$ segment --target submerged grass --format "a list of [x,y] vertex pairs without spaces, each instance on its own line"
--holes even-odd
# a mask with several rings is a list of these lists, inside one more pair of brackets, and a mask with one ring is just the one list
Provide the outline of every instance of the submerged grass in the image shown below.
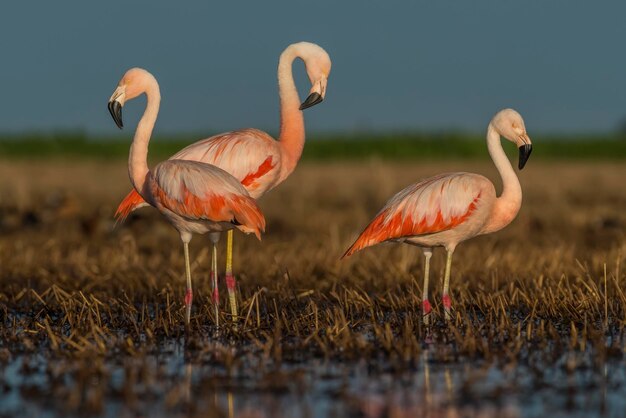
[[[262,244],[238,233],[235,242],[235,268],[239,281],[240,319],[234,324],[229,316],[224,286],[219,331],[214,326],[214,311],[210,301],[209,240],[198,236],[191,242],[192,266],[196,298],[190,330],[184,330],[184,274],[182,247],[175,231],[150,208],[139,211],[124,225],[114,227],[111,215],[128,188],[124,163],[93,160],[86,162],[4,162],[0,168],[0,266],[0,365],[22,357],[21,368],[40,370],[49,382],[45,391],[35,384],[25,386],[23,397],[42,400],[66,411],[102,412],[111,396],[126,405],[139,405],[154,396],[167,405],[192,407],[179,386],[163,384],[171,372],[163,363],[150,361],[173,344],[184,347],[184,365],[210,366],[217,381],[203,375],[190,384],[196,394],[209,387],[272,392],[307,390],[311,383],[293,367],[319,361],[335,364],[367,364],[368,373],[398,373],[424,367],[424,355],[428,352],[428,364],[497,365],[499,370],[522,370],[536,382],[544,381],[547,367],[556,367],[567,376],[582,370],[600,370],[612,361],[624,367],[626,311],[626,221],[625,166],[620,163],[577,163],[532,161],[520,175],[525,200],[518,218],[506,230],[461,244],[455,254],[451,284],[454,316],[447,326],[441,320],[440,288],[444,257],[436,252],[432,267],[431,292],[437,320],[433,327],[424,328],[421,319],[422,252],[406,245],[379,245],[340,262],[339,257],[368,221],[394,192],[421,177],[461,168],[497,179],[494,168],[484,162],[392,163],[387,162],[303,164],[288,181],[261,201],[269,225]],[[461,382],[454,404],[460,404],[475,391],[472,375]],[[0,392],[10,386],[0,372]]]

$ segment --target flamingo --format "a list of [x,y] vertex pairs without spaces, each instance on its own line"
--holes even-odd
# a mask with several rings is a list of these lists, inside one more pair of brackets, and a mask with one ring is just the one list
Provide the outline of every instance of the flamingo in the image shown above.
[[[328,77],[331,69],[331,61],[326,51],[318,45],[307,42],[300,42],[289,45],[281,54],[278,66],[278,79],[280,102],[280,133],[277,141],[265,132],[255,129],[244,129],[225,133],[201,140],[181,150],[169,159],[198,161],[211,164],[221,168],[233,175],[246,189],[253,198],[257,199],[282,182],[293,172],[301,156],[305,139],[305,131],[302,111],[323,101],[325,97]],[[232,257],[233,231],[229,229],[227,239],[227,249],[225,278],[233,321],[237,321],[236,281],[232,271]],[[305,101],[301,105],[292,74],[292,63],[297,58],[303,59],[312,87]],[[139,193],[132,189],[119,206],[115,216],[122,222],[133,210],[146,205]],[[219,303],[219,296],[215,302]]]
[[343,257],[349,256],[362,249],[384,241],[403,242],[421,247],[425,258],[422,307],[425,322],[427,325],[431,306],[428,297],[429,270],[433,247],[444,247],[447,252],[442,302],[444,307],[446,320],[450,320],[451,302],[449,295],[449,283],[453,252],[459,243],[475,236],[495,232],[505,227],[515,218],[521,206],[522,192],[519,181],[502,147],[500,136],[516,144],[519,149],[519,170],[523,169],[532,151],[532,146],[521,115],[513,109],[504,109],[494,116],[487,128],[487,145],[489,153],[501,177],[503,185],[502,194],[497,198],[494,185],[489,179],[477,174],[461,172],[442,174],[423,180],[404,189],[391,198],[345,253]]
[[[215,166],[201,162],[173,159],[162,162],[150,170],[147,163],[148,145],[159,110],[160,100],[159,86],[154,76],[144,69],[132,68],[125,73],[110,99],[108,106],[111,114],[118,127],[123,127],[121,110],[125,103],[145,93],[147,97],[146,109],[138,124],[129,153],[129,176],[135,192],[148,204],[158,209],[178,231],[183,245],[186,273],[186,324],[189,326],[193,296],[188,245],[194,233],[208,233],[213,243],[212,271],[215,271],[216,259],[216,245],[220,232],[236,228],[245,233],[254,233],[259,240],[265,228],[265,220],[256,202],[238,180],[227,172]],[[217,297],[217,276],[212,274],[213,298]],[[216,322],[219,327],[219,313],[216,307]]]

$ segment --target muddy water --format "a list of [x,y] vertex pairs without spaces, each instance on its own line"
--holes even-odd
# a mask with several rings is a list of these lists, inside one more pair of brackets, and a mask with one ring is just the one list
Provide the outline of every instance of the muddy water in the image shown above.
[[401,368],[393,367],[383,361],[368,365],[365,361],[345,362],[314,359],[299,363],[272,365],[250,355],[235,368],[215,367],[210,352],[192,353],[177,341],[143,356],[113,356],[102,363],[85,358],[79,361],[47,358],[43,355],[11,355],[0,373],[0,417],[43,417],[90,416],[114,417],[139,416],[162,417],[196,416],[257,417],[338,417],[353,416],[376,417],[548,417],[623,417],[626,413],[626,362],[618,355],[599,364],[593,353],[564,353],[549,364],[503,364],[494,362],[457,360],[448,362],[433,361],[434,346],[426,346],[418,363]]

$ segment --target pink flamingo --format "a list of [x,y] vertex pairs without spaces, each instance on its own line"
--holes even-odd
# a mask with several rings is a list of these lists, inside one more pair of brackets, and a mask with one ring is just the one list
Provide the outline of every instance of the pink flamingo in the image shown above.
[[504,109],[494,116],[487,129],[487,144],[490,155],[502,179],[503,193],[497,198],[495,188],[491,181],[481,175],[463,172],[443,174],[423,180],[406,188],[391,198],[343,256],[348,256],[366,247],[385,241],[403,242],[422,247],[425,259],[422,307],[426,325],[431,308],[428,296],[429,266],[433,247],[442,246],[448,251],[444,278],[443,301],[446,319],[450,319],[451,302],[448,291],[453,251],[459,243],[475,236],[495,232],[509,224],[516,216],[521,206],[522,192],[519,181],[501,145],[500,135],[519,146],[519,170],[523,168],[532,151],[531,141],[526,132],[524,122],[519,113],[511,109]]
[[[278,68],[278,78],[280,102],[280,130],[278,142],[266,133],[256,129],[245,129],[225,133],[201,140],[185,148],[170,158],[172,160],[188,160],[208,163],[224,169],[240,181],[253,198],[257,199],[282,182],[293,172],[301,156],[305,139],[304,121],[302,111],[321,102],[325,96],[328,77],[331,69],[331,61],[325,50],[313,43],[302,42],[289,45],[280,56]],[[232,230],[228,230],[227,240],[226,270],[225,277],[233,321],[237,320],[236,282],[232,270]],[[292,74],[292,63],[298,57],[304,61],[312,87],[306,100],[301,105]],[[119,220],[125,219],[133,210],[146,205],[143,198],[133,189],[121,203],[117,209],[116,216]]]
[[[108,104],[112,116],[118,126],[123,127],[121,110],[125,103],[145,93],[147,97],[146,109],[137,127],[129,155],[129,176],[135,191],[141,197],[143,202],[157,208],[179,232],[183,243],[187,286],[185,298],[186,312],[186,325],[190,322],[191,308],[193,296],[188,247],[193,233],[209,233],[215,245],[221,231],[237,228],[245,233],[254,233],[259,239],[265,227],[265,220],[255,201],[238,180],[224,170],[206,163],[174,159],[162,162],[149,171],[147,163],[148,145],[159,110],[160,100],[159,86],[155,78],[146,70],[134,68],[127,71],[120,81]],[[217,297],[217,275],[212,275],[213,297]],[[216,261],[216,248],[214,244],[212,262],[214,272]],[[219,313],[216,307],[216,321],[219,326]]]

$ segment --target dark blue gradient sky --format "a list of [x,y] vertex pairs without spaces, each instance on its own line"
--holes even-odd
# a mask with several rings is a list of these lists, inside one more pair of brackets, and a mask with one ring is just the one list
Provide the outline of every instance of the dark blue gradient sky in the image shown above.
[[[94,135],[117,133],[105,105],[120,76],[130,66],[141,66],[153,72],[160,82],[163,99],[157,132],[163,134],[185,132],[206,133],[252,126],[275,132],[278,124],[276,69],[279,53],[291,42],[305,40],[316,42],[326,49],[334,62],[326,102],[306,112],[307,127],[311,132],[464,129],[482,132],[494,112],[503,107],[514,107],[524,115],[530,132],[605,132],[614,130],[626,115],[626,1],[531,0],[413,1],[219,1],[38,1],[20,0],[3,4],[0,19],[1,77],[0,132],[43,131],[80,128]],[[127,126],[134,127],[144,100],[132,102],[125,110]],[[300,63],[295,68],[302,98],[309,87]]]

